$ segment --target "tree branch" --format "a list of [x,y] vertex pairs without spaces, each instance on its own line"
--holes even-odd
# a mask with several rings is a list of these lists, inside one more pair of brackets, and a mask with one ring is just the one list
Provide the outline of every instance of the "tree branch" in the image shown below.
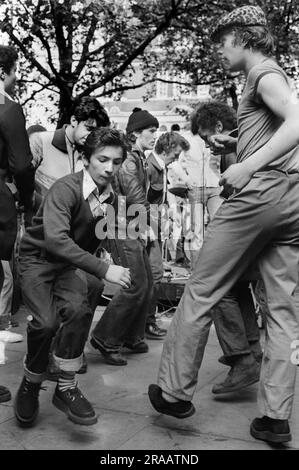
[[88,55],[89,47],[89,46],[94,36],[95,31],[98,23],[98,19],[94,16],[91,22],[91,24],[87,34],[86,37],[85,41],[83,45],[82,52],[80,59],[74,73],[78,78],[86,64],[87,60],[90,55],[89,53]]
[[16,44],[23,53],[26,58],[27,59],[38,69],[40,73],[46,77],[49,81],[55,84],[56,82],[56,78],[47,71],[34,57],[32,53],[28,51],[28,50],[13,32],[13,28],[11,24],[8,25],[8,27],[9,28],[5,27],[5,31],[9,36],[12,41]]
[[39,93],[45,89],[48,89],[59,94],[59,92],[50,88],[49,87],[48,85],[44,85],[38,90],[33,91],[30,96],[30,97],[25,100],[22,104],[23,105],[25,105],[30,101]]
[[170,12],[165,16],[164,21],[158,25],[154,32],[147,37],[129,56],[120,66],[101,80],[92,85],[88,89],[89,91],[85,90],[80,96],[84,96],[89,94],[93,91],[111,81],[116,77],[122,74],[128,67],[138,56],[142,54],[146,47],[167,28],[177,13],[177,8],[183,0],[179,0],[176,4],[175,0],[172,0],[172,8]]

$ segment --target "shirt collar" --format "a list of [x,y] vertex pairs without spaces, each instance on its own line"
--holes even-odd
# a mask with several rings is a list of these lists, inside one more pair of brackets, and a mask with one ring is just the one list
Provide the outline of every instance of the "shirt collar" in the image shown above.
[[98,198],[99,202],[103,202],[107,200],[110,196],[114,194],[111,184],[108,185],[101,194],[99,194],[99,190],[97,186],[87,170],[84,167],[83,172],[83,197],[86,201],[87,200],[91,194],[95,194]]
[[153,150],[152,153],[157,161],[160,167],[163,169],[165,168],[165,163],[163,159]]
[[64,125],[62,128],[58,129],[54,132],[53,140],[52,141],[52,145],[64,153],[68,153],[66,139],[65,133],[67,125]]

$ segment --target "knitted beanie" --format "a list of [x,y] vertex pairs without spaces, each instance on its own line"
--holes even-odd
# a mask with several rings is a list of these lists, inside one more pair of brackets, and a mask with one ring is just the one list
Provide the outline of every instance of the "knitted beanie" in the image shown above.
[[134,131],[140,131],[147,128],[152,127],[160,128],[159,127],[159,123],[157,119],[151,114],[147,111],[146,110],[142,110],[139,108],[134,108],[133,112],[132,113],[129,117],[126,129],[126,133],[128,134]]

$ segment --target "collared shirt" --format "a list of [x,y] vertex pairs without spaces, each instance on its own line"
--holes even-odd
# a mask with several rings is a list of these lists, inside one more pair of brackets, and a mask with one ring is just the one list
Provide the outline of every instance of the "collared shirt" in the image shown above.
[[191,131],[188,131],[182,134],[190,144],[190,148],[187,152],[182,152],[179,158],[179,162],[187,175],[185,182],[192,186],[218,187],[218,183],[220,178],[220,160],[219,156],[215,156],[211,153],[209,148],[205,148],[205,144],[199,135],[193,135]]
[[110,196],[114,194],[111,184],[109,184],[100,195],[99,189],[87,170],[84,167],[83,172],[84,172],[83,179],[83,188],[82,186],[83,194],[83,198],[88,201],[90,208],[94,218],[101,216],[106,216],[107,212],[107,203],[105,203]]

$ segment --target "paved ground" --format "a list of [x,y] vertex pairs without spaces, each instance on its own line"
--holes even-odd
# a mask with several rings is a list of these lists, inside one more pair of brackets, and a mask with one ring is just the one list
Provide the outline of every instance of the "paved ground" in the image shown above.
[[[106,450],[198,450],[231,449],[255,450],[270,449],[268,444],[254,440],[249,433],[249,426],[252,419],[258,415],[256,400],[257,385],[252,386],[241,392],[224,396],[217,399],[211,394],[212,384],[224,378],[228,369],[216,361],[221,353],[214,330],[212,329],[199,378],[199,384],[193,401],[198,413],[186,420],[179,420],[157,414],[151,407],[147,397],[148,383],[155,382],[162,346],[160,341],[149,341],[150,352],[143,355],[127,355],[129,359],[128,365],[124,367],[111,366],[104,363],[100,355],[87,342],[86,349],[89,366],[88,374],[79,376],[80,387],[93,404],[99,416],[98,423],[92,426],[80,426],[74,424],[52,405],[51,400],[55,385],[51,382],[45,382],[47,390],[41,392],[41,408],[39,418],[34,428],[25,430],[18,427],[13,416],[12,402],[0,404],[0,450],[8,449],[19,450],[27,449]],[[26,341],[16,344],[10,344],[6,346],[7,363],[0,366],[1,377],[0,383],[9,387],[14,397],[22,376],[22,361],[26,347]],[[299,392],[295,404],[291,423],[293,439],[288,448],[299,449]],[[25,332],[25,311],[18,313],[22,325],[12,331]],[[165,319],[162,326],[166,326],[170,320]],[[97,317],[101,314],[98,310]]]

